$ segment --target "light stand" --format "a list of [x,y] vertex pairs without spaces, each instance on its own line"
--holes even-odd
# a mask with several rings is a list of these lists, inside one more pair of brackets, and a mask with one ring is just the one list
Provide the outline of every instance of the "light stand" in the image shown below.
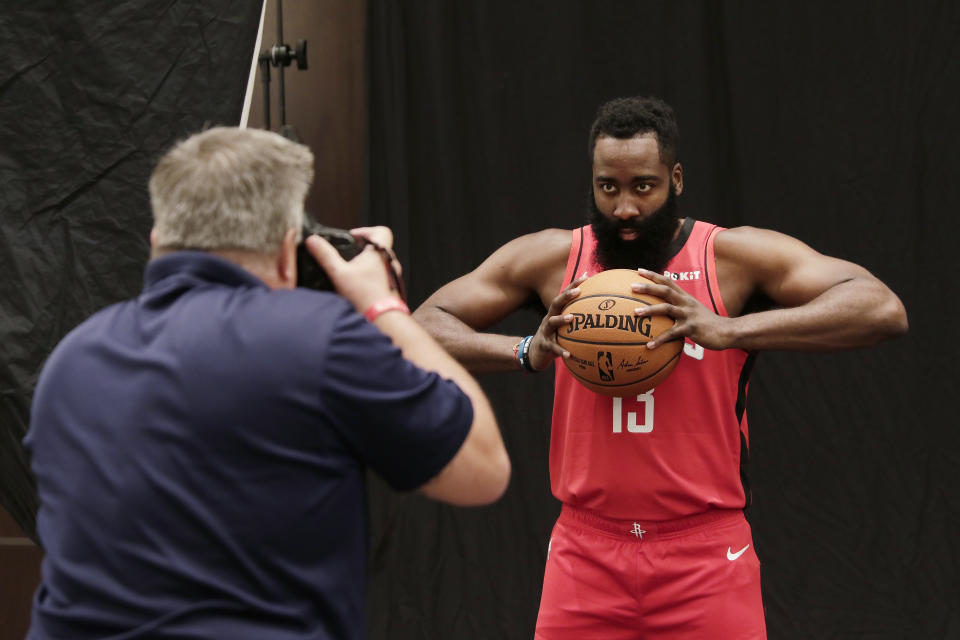
[[275,0],[277,4],[277,43],[271,48],[260,53],[258,58],[263,86],[264,106],[264,129],[271,130],[270,96],[271,66],[279,68],[280,115],[281,123],[280,134],[294,141],[300,141],[294,127],[286,124],[285,82],[284,69],[296,60],[298,70],[304,70],[308,69],[307,56],[307,41],[302,39],[296,41],[295,49],[283,42],[283,0]]

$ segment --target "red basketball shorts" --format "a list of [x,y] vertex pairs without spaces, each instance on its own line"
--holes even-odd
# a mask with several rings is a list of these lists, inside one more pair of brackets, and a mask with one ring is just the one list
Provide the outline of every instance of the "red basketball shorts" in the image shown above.
[[591,513],[564,505],[551,536],[535,640],[680,640],[757,640],[766,638],[760,583],[760,564],[753,547],[749,524],[741,511],[717,511],[673,521],[639,522],[605,519]]

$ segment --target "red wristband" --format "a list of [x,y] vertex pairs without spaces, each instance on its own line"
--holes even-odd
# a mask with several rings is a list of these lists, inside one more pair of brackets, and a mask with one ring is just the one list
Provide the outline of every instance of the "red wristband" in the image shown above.
[[406,314],[410,313],[409,308],[403,300],[395,296],[391,296],[382,299],[374,303],[364,312],[364,316],[371,322],[384,313],[391,311],[401,311]]

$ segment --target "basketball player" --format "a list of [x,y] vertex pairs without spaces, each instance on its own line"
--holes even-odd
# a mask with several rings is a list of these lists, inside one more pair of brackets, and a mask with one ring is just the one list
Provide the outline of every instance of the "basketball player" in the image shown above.
[[[550,229],[516,238],[497,250],[476,269],[436,291],[414,315],[458,360],[475,372],[546,369],[567,355],[556,341],[557,330],[573,319],[560,313],[585,277],[610,268],[635,269],[654,284],[634,284],[633,291],[661,297],[666,303],[636,310],[638,316],[668,314],[676,326],[648,345],[651,350],[667,340],[684,340],[683,355],[672,375],[655,389],[634,397],[612,398],[595,394],[577,383],[565,366],[555,366],[555,397],[549,459],[552,491],[563,504],[550,543],[536,633],[538,639],[722,638],[739,640],[765,638],[759,566],[743,510],[751,498],[741,478],[749,447],[744,395],[756,352],[768,349],[817,351],[868,346],[907,331],[906,311],[897,296],[861,266],[820,254],[791,236],[756,228],[725,229],[678,215],[677,201],[683,190],[683,171],[678,159],[678,128],[671,107],[656,98],[615,99],[600,108],[590,133],[593,202],[591,224],[574,230]],[[548,312],[530,339],[481,332],[522,305],[536,295]],[[757,299],[768,299],[776,308],[749,313]]]

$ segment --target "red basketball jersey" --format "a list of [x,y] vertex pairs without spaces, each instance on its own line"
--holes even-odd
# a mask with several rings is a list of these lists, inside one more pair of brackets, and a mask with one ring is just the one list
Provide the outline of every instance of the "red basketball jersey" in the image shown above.
[[[742,509],[750,496],[745,474],[748,438],[745,404],[748,378],[754,357],[743,350],[711,351],[686,340],[682,356],[671,376],[655,388],[637,396],[613,398],[594,393],[579,384],[560,361],[556,362],[555,395],[550,453],[550,473],[553,494],[563,502],[610,518],[660,520],[684,517],[715,508]],[[682,245],[664,270],[683,289],[719,315],[727,315],[717,282],[713,241],[720,227],[687,219],[676,242]],[[590,225],[574,230],[563,286],[580,276],[601,272],[593,257],[596,242]]]

